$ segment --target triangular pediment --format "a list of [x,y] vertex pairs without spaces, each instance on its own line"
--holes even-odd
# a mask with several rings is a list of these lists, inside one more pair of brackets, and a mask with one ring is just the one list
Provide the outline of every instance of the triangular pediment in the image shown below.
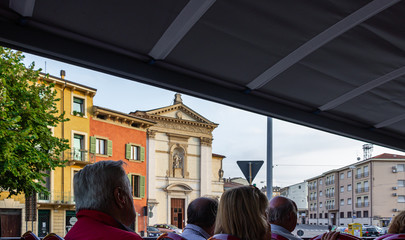
[[210,124],[215,124],[182,103],[178,103],[173,105],[161,108],[148,111],[146,111],[146,114],[170,118],[179,119],[188,121],[192,121],[201,123]]

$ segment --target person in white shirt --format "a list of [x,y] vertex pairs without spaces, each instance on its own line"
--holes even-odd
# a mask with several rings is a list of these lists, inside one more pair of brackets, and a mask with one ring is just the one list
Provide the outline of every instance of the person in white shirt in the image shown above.
[[205,240],[211,237],[214,233],[215,222],[218,208],[218,200],[211,198],[204,197],[200,197],[192,201],[189,205],[187,211],[187,224],[182,233],[181,236],[189,240]]
[[297,237],[292,234],[296,226],[297,222],[297,207],[294,201],[282,196],[279,196],[272,198],[269,204],[267,211],[268,216],[268,220],[271,225],[271,232],[284,237],[290,240],[301,240],[301,238]]

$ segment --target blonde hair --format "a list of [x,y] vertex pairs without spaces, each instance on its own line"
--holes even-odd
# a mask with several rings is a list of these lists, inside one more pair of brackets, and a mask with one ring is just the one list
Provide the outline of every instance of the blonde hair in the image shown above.
[[244,186],[230,189],[223,193],[219,204],[215,228],[215,234],[221,234],[219,233],[229,234],[244,240],[259,240],[264,239],[269,229],[269,225],[267,221],[266,210],[268,203],[267,197],[258,189],[252,186]]
[[402,211],[396,216],[395,217],[391,222],[388,231],[388,233],[394,234],[405,233],[405,211]]

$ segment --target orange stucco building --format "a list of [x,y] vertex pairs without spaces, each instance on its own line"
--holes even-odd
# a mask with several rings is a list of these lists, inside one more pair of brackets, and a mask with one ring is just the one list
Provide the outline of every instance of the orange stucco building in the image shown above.
[[147,183],[146,179],[147,169],[146,155],[147,129],[155,123],[152,121],[148,120],[112,110],[96,106],[94,106],[92,115],[90,121],[90,154],[93,154],[95,161],[114,160],[123,160],[126,164],[125,169],[130,180],[133,194],[133,199],[137,215],[135,223],[130,227],[137,232],[146,231],[146,226],[148,220],[144,213],[144,209],[147,205]]

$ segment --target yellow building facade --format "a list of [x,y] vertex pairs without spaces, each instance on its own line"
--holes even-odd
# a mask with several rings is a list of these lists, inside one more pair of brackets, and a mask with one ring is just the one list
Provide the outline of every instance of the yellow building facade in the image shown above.
[[53,232],[61,236],[64,236],[77,219],[75,217],[75,211],[73,181],[74,174],[88,164],[95,161],[89,153],[90,117],[93,105],[93,98],[96,93],[96,89],[75,83],[61,78],[51,76],[42,80],[56,84],[54,87],[57,92],[56,98],[61,99],[57,103],[57,107],[60,113],[65,111],[65,116],[69,121],[61,123],[57,126],[50,129],[54,136],[68,140],[70,149],[63,153],[62,159],[67,160],[65,167],[60,167],[49,172],[49,176],[46,180],[46,186],[50,192],[50,196],[40,193],[37,196],[37,205],[36,207],[37,221],[33,222],[26,222],[25,200],[24,195],[17,196],[7,199],[8,193],[3,191],[0,196],[0,213],[3,221],[7,221],[15,227],[8,233],[18,237],[29,229],[39,236],[45,236],[48,232]]

